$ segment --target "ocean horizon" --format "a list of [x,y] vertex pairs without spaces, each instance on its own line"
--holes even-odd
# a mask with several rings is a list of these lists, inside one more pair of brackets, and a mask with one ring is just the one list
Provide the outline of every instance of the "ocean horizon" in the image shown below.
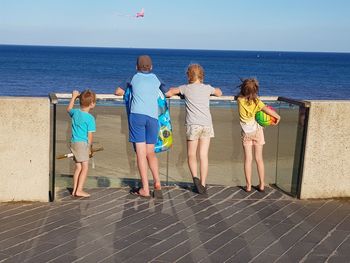
[[215,87],[220,87],[226,96],[237,95],[240,78],[255,77],[260,81],[260,96],[281,96],[293,99],[350,99],[350,53],[342,52],[309,52],[287,51],[255,51],[172,49],[89,47],[54,46],[10,45],[0,45],[0,96],[46,96],[50,93],[69,93],[74,89],[82,90],[87,88],[91,88],[98,93],[111,94],[117,86],[124,85],[125,81],[135,72],[135,64],[137,56],[147,54],[152,56],[154,72],[160,77],[167,86],[172,87],[187,83],[186,74],[187,66],[192,63],[199,63],[205,68],[205,82]]

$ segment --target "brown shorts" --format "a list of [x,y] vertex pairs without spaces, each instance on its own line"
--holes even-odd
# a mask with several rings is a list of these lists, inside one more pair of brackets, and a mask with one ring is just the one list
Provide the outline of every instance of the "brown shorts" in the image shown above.
[[88,161],[89,159],[89,155],[90,151],[88,143],[84,142],[74,142],[76,143],[71,143],[71,148],[70,146],[71,151],[74,155],[74,158],[75,162],[81,162]]

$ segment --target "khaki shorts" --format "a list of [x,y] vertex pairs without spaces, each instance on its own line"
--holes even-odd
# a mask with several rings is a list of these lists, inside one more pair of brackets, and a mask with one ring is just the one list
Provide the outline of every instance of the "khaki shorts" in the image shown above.
[[197,140],[203,138],[213,138],[214,136],[214,131],[212,126],[193,125],[187,125],[186,128],[186,134],[187,140]]
[[74,155],[74,158],[75,162],[81,162],[88,161],[89,159],[90,148],[88,144],[85,142],[74,142],[76,143],[71,143],[71,148],[70,146],[71,151]]
[[265,143],[263,128],[259,127],[256,132],[247,134],[242,130],[241,134],[242,142],[244,146],[249,145],[264,145]]

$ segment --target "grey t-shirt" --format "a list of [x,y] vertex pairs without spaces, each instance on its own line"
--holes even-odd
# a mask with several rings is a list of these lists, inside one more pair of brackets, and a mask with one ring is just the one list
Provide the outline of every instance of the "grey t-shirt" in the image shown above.
[[185,125],[195,125],[212,126],[212,120],[209,107],[209,99],[211,94],[214,94],[215,90],[212,86],[200,83],[195,83],[191,84],[183,85],[179,87],[180,93],[185,96],[186,112],[186,118]]

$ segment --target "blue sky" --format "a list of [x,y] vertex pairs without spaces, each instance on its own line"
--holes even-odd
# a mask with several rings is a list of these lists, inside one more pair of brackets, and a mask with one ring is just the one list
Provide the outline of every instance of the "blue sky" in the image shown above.
[[[0,44],[52,45],[118,47],[202,49],[296,51],[317,51],[350,52],[350,0],[344,0],[201,0],[177,0],[171,1],[163,0],[31,0],[0,0]],[[130,18],[119,14],[134,14],[142,8],[145,8],[145,17],[141,19]]]

